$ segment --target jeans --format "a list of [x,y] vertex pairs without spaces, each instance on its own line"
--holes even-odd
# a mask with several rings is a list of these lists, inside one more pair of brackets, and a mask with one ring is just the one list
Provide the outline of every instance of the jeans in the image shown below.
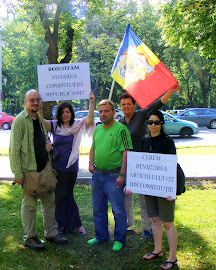
[[114,237],[114,241],[118,241],[124,244],[126,240],[127,219],[125,207],[125,194],[123,190],[125,185],[120,186],[122,187],[117,188],[116,184],[116,180],[119,174],[119,173],[102,174],[95,170],[92,177],[92,184],[91,182],[92,190],[93,212],[93,216],[95,228],[96,239],[101,242],[109,241],[108,218],[108,200],[110,201],[115,222]]

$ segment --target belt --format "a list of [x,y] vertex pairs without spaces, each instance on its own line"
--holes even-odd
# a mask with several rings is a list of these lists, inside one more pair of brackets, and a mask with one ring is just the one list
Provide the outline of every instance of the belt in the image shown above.
[[103,170],[96,168],[96,170],[102,174],[116,173],[118,173],[120,171],[121,167],[120,167],[118,168],[117,168],[109,170]]

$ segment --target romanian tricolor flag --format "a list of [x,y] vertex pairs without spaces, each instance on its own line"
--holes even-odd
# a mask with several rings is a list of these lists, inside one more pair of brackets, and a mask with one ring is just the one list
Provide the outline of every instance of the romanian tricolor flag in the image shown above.
[[111,75],[113,79],[133,97],[142,109],[143,109],[149,105],[178,83],[177,81],[171,73],[160,61],[156,56],[139,38],[130,28],[130,25],[128,25],[123,39],[120,47],[117,54],[111,71]]

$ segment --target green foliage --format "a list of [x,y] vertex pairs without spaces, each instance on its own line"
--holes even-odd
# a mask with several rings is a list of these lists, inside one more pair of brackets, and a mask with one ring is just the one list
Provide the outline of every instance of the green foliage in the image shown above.
[[131,23],[131,28],[142,41],[150,48],[159,59],[163,62],[163,55],[164,45],[162,41],[161,35],[161,31],[157,24],[160,17],[159,14],[154,12],[153,6],[149,4],[149,1],[143,0],[141,0],[141,5],[134,16],[134,18],[132,22]]
[[[130,23],[133,30],[139,30],[143,37],[147,31],[147,36],[155,36],[154,31],[157,27],[155,25],[154,30],[141,31],[143,28],[148,29],[152,29],[149,25],[150,22],[154,27],[154,22],[148,20],[145,24],[145,19],[151,14],[152,9],[150,7],[147,3],[143,9],[139,9],[136,2],[126,1],[116,1],[110,0],[105,2],[104,8],[97,14],[88,14],[85,30],[82,40],[77,42],[76,57],[75,61],[90,61],[91,75],[92,89],[96,94],[96,99],[99,100],[104,98],[108,98],[112,80],[110,74],[111,69],[116,55],[123,37],[127,24]],[[117,83],[115,85],[112,97],[112,101],[118,106],[120,93],[124,91]],[[149,9],[148,13],[145,9],[146,16],[143,15],[145,7]],[[143,22],[144,24],[138,25]]]
[[23,102],[26,91],[33,88],[37,89],[37,65],[46,63],[46,56],[45,54],[47,46],[41,37],[37,37],[31,30],[29,26],[29,21],[27,16],[21,15],[23,16],[19,16],[13,20],[7,21],[2,32],[2,63],[3,61],[2,72],[3,78],[7,78],[6,86],[3,85],[2,89],[4,94],[3,105],[3,110],[13,115],[19,113],[23,106]]
[[199,50],[201,56],[207,59],[211,59],[209,65],[212,71],[216,72],[216,53],[215,49],[216,45],[216,38],[214,33],[216,32],[216,26],[215,22],[216,16],[216,10],[215,1],[205,0],[173,0],[162,6],[161,7],[163,15],[161,18],[162,27],[164,36],[167,44],[172,45],[179,45],[183,48],[188,51],[195,49]]
[[[37,88],[37,77],[36,68],[38,64],[69,62],[90,62],[91,86],[96,95],[96,102],[104,98],[108,98],[112,80],[110,73],[114,60],[124,34],[127,24],[130,23],[132,29],[140,38],[159,58],[178,80],[181,86],[181,92],[173,95],[166,105],[167,108],[208,107],[208,97],[211,96],[211,107],[215,107],[216,90],[216,76],[213,72],[215,63],[214,51],[210,56],[210,52],[215,48],[215,35],[211,34],[215,27],[214,21],[215,9],[212,5],[213,1],[191,1],[170,1],[166,4],[162,5],[160,10],[156,11],[148,0],[134,1],[124,0],[120,1],[116,0],[85,0],[79,1],[67,0],[18,0],[20,6],[17,10],[14,17],[4,23],[2,34],[3,46],[2,50],[3,78],[7,78],[7,83],[3,88],[4,97],[3,104],[3,110],[11,114],[16,114],[22,109],[25,92],[31,88]],[[114,89],[112,100],[118,106],[119,96],[124,90],[116,83]],[[13,10],[11,1],[9,0],[6,5]],[[46,111],[51,111],[50,106]]]
[[[209,61],[199,55],[197,50],[186,52],[181,48],[180,50],[177,46],[171,46],[173,47],[168,47],[163,51],[167,66],[169,66],[171,71],[180,83],[182,87],[181,92],[180,90],[181,95],[177,94],[172,96],[172,100],[167,103],[168,104],[172,103],[173,108],[202,107],[208,107],[207,101],[208,99],[208,94],[213,88],[214,90],[215,85],[212,79],[215,75],[211,73],[207,63]],[[175,97],[179,97],[178,101]]]

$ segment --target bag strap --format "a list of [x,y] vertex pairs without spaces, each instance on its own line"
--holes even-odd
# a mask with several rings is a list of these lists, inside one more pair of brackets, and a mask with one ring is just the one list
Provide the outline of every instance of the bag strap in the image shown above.
[[[41,121],[40,122],[41,130],[45,139],[45,143],[48,139],[50,142],[50,139],[47,133],[45,133],[44,127]],[[50,152],[46,152],[48,153],[49,162],[51,162],[51,157]]]

